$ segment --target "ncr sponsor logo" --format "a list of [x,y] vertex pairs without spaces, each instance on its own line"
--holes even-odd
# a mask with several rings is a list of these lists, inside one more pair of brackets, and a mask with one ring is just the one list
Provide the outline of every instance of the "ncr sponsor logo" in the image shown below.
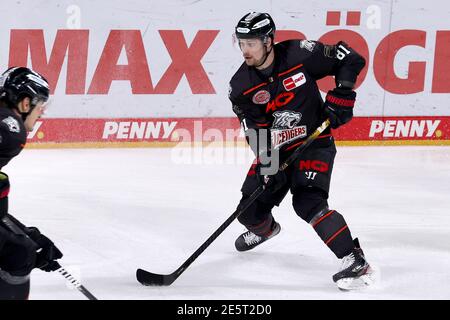
[[158,140],[169,139],[177,125],[177,121],[151,121],[147,122],[141,121],[109,121],[105,122],[102,139],[147,139]]
[[378,137],[387,138],[430,138],[434,136],[438,138],[442,136],[441,130],[438,130],[441,120],[372,120],[370,130],[369,137],[374,138]]

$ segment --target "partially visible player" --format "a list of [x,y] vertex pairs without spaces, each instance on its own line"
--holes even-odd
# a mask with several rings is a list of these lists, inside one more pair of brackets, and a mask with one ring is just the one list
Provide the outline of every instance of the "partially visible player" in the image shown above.
[[[36,267],[48,272],[56,270],[58,265],[56,261],[62,257],[60,250],[44,235],[36,227],[27,227],[8,213],[8,197],[10,186],[8,175],[0,171],[0,299],[15,300],[23,300],[28,298],[30,286],[30,273]],[[44,112],[46,103],[49,97],[49,85],[45,78],[33,70],[23,67],[13,67],[4,72],[0,77],[0,170],[14,157],[18,155],[26,144],[27,133],[32,130],[36,121]],[[26,235],[14,233],[8,225],[11,221]]]

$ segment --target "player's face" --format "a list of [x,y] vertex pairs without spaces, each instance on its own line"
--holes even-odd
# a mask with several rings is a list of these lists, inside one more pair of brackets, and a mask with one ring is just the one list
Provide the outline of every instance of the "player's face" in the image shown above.
[[31,111],[26,118],[24,122],[25,127],[28,131],[32,131],[36,122],[44,113],[48,104],[48,103],[41,101],[39,101],[32,109]]
[[263,60],[265,56],[265,53],[263,41],[260,39],[239,39],[239,46],[245,60],[245,61],[248,66],[256,66],[260,65]]

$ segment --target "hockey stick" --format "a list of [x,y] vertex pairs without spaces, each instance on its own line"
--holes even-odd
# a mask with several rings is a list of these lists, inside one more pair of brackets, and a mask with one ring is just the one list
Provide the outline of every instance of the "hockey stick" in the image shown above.
[[59,273],[64,277],[77,289],[90,300],[99,300],[91,293],[76,279],[66,270],[61,266],[58,264],[59,265],[59,269],[55,270]]
[[[67,271],[58,263],[57,262],[57,266],[59,267],[56,271],[66,278],[71,284],[90,300],[97,300],[97,298],[91,293],[77,280]],[[0,220],[13,232],[16,234],[20,234],[25,236],[37,246],[37,244],[19,227],[8,217],[4,217],[4,218]]]
[[[197,249],[177,270],[170,274],[166,275],[152,273],[139,268],[136,272],[137,281],[144,285],[168,286],[172,284],[190,265],[230,224],[234,220],[252,204],[265,190],[266,186],[261,184],[250,196],[245,203],[239,206],[235,212]],[[330,122],[327,118],[319,127],[280,165],[279,170],[284,171],[298,156],[304,150],[329,126]]]

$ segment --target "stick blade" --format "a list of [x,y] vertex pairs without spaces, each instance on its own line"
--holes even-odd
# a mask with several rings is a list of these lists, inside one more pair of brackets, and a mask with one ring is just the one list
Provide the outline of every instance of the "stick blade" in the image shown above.
[[139,282],[143,285],[148,286],[168,286],[174,282],[175,278],[175,277],[171,275],[164,275],[152,273],[142,269],[138,269],[136,272],[136,277],[138,281]]

